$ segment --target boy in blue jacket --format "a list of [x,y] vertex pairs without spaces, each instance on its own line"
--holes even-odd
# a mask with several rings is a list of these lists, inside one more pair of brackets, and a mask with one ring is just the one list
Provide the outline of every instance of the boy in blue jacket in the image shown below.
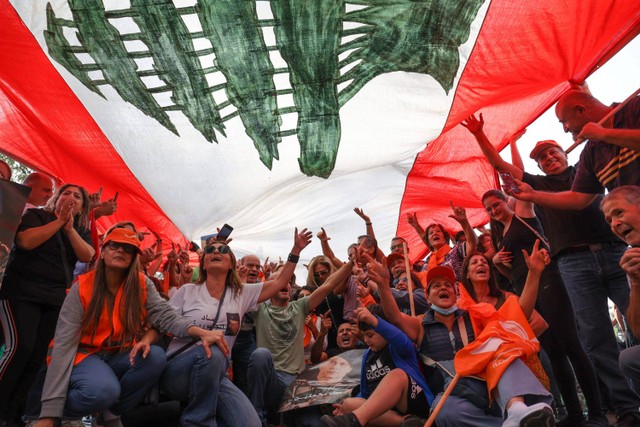
[[359,326],[364,335],[364,341],[369,348],[364,354],[362,364],[360,393],[357,397],[347,398],[340,404],[334,405],[333,416],[322,416],[323,423],[330,427],[338,426],[353,427],[368,425],[400,426],[407,418],[416,417],[427,418],[431,404],[434,398],[419,367],[415,345],[403,332],[384,320],[382,311],[378,305],[367,308],[361,307],[356,310]]

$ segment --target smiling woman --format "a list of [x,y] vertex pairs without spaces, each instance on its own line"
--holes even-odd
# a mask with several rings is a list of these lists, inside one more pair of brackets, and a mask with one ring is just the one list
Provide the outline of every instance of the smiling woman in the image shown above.
[[182,425],[215,425],[216,421],[227,426],[247,427],[260,426],[261,422],[254,408],[246,396],[225,376],[229,363],[229,349],[233,348],[239,331],[239,322],[247,311],[255,311],[258,303],[278,295],[280,290],[286,292],[301,250],[310,243],[311,233],[305,229],[300,232],[296,229],[294,235],[294,244],[286,264],[265,283],[242,283],[236,271],[236,257],[229,245],[222,241],[214,241],[205,247],[200,262],[200,276],[198,282],[181,286],[171,298],[169,304],[180,314],[190,319],[191,323],[219,334],[223,345],[207,347],[193,345],[189,340],[174,338],[167,351],[169,360],[161,381],[161,388],[166,395],[187,404],[181,418]]

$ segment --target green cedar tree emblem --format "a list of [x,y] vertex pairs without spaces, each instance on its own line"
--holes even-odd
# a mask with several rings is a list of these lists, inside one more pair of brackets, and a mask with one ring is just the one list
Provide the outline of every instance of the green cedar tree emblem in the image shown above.
[[[225,121],[239,116],[264,165],[271,170],[273,159],[279,159],[278,145],[283,136],[296,135],[301,147],[299,167],[307,176],[329,177],[334,167],[341,135],[339,109],[369,81],[380,74],[401,71],[429,74],[448,92],[452,87],[459,65],[458,47],[468,39],[471,24],[484,0],[292,0],[269,0],[272,18],[259,20],[255,0],[200,0],[192,7],[176,7],[171,0],[130,0],[130,8],[123,10],[106,10],[101,0],[68,0],[73,20],[59,19],[48,3],[45,37],[50,55],[88,88],[103,97],[100,87],[108,84],[125,100],[172,132],[179,134],[166,111],[181,111],[208,142],[218,142],[219,135],[225,136]],[[131,18],[139,28],[139,32],[121,34],[111,21],[119,18]],[[297,129],[281,130],[281,115],[294,113],[298,114]],[[274,75],[288,73],[290,88],[276,89]],[[203,30],[191,31],[182,18],[187,15],[196,16]],[[292,95],[294,106],[277,107],[277,95]],[[272,63],[270,51],[279,52],[287,67],[276,68]],[[160,105],[153,94],[169,92],[172,105]],[[64,34],[65,29],[74,29],[81,46],[72,45]],[[263,27],[272,27],[276,45],[267,46]],[[147,49],[130,52],[126,42],[143,42]],[[149,88],[143,80],[147,77],[158,77],[164,84]],[[136,60],[145,58],[153,62],[152,69],[140,70]],[[207,39],[212,48],[196,50],[194,40]],[[222,83],[210,85],[206,76],[221,72]],[[223,90],[227,99],[218,103],[212,94]],[[81,61],[77,54],[88,54],[93,62]],[[204,65],[200,58],[212,54],[216,57]],[[222,116],[220,110],[233,107],[233,113]],[[96,79],[89,73],[100,71],[103,77]]]

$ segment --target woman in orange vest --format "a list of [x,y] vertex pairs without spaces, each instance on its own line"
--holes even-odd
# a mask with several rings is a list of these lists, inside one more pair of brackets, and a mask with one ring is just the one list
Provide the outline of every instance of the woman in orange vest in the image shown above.
[[211,356],[210,345],[217,344],[223,353],[228,354],[229,349],[224,340],[222,331],[209,331],[193,325],[174,311],[159,295],[154,286],[138,269],[140,242],[135,232],[125,228],[115,228],[105,236],[100,257],[94,270],[79,277],[72,287],[62,307],[51,351],[51,357],[42,394],[42,407],[37,427],[54,426],[58,418],[78,420],[84,415],[101,412],[104,427],[122,426],[119,416],[133,409],[145,394],[158,380],[166,364],[166,356],[162,348],[151,345],[150,334],[145,334],[149,327],[178,336],[201,339],[207,354]]

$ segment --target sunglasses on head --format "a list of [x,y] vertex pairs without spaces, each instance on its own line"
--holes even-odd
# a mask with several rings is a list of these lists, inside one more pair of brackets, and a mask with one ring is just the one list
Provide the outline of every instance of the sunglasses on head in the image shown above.
[[213,245],[209,245],[204,248],[204,253],[207,254],[211,254],[215,252],[217,249],[220,254],[226,254],[230,252],[230,247],[227,245],[219,245],[217,246]]
[[128,244],[111,241],[109,241],[106,245],[108,248],[114,251],[118,250],[118,249],[122,248],[125,253],[132,254],[136,252],[136,247],[133,246]]

